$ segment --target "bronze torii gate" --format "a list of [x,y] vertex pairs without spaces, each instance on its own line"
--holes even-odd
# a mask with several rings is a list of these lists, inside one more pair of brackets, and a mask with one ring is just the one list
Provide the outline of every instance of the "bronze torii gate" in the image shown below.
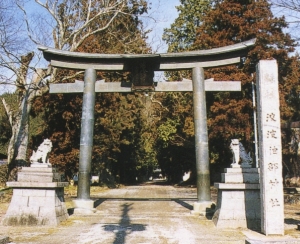
[[[52,67],[81,70],[85,70],[84,83],[80,82],[61,84],[50,84],[50,93],[83,93],[83,106],[81,128],[79,166],[79,176],[77,196],[77,200],[75,200],[75,210],[79,212],[85,212],[92,211],[93,207],[93,202],[90,198],[90,184],[91,158],[93,142],[94,116],[95,92],[120,92],[143,91],[159,92],[166,91],[193,91],[196,162],[197,176],[197,201],[194,205],[194,213],[199,214],[205,214],[207,210],[211,207],[209,161],[206,106],[205,91],[241,91],[241,83],[234,81],[222,81],[216,82],[212,79],[208,80],[204,80],[204,68],[229,65],[239,63],[241,57],[245,55],[250,47],[254,45],[255,39],[224,47],[207,50],[194,51],[178,53],[154,54],[94,54],[63,51],[41,46],[39,48],[43,53],[46,60],[51,62]],[[184,69],[192,69],[192,82],[158,82],[156,85],[153,80],[154,75],[154,71],[179,70]],[[131,83],[96,81],[96,70],[107,71],[131,71],[132,79]]]

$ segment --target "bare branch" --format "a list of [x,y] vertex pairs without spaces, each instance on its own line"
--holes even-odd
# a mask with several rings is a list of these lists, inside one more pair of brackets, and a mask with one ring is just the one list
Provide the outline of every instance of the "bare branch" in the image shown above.
[[[122,1],[119,3],[117,2],[116,4],[108,8],[103,9],[105,10],[100,10],[95,16],[90,19],[87,18],[84,25],[76,31],[70,35],[70,37],[65,41],[69,41],[72,37],[72,45],[70,49],[70,51],[74,51],[75,50],[90,36],[100,32],[108,28],[124,7],[126,2]],[[94,30],[94,31],[89,30],[87,33],[79,38],[83,31],[87,28],[94,22],[102,15],[103,16],[110,13],[114,13],[112,17],[111,15],[110,18],[108,22],[102,27]],[[90,13],[88,13],[89,17]]]
[[37,46],[39,44],[31,34],[33,32],[30,29],[30,25],[27,17],[27,13],[26,11],[21,4],[20,5],[18,1],[17,4],[20,9],[23,13],[25,18],[24,18],[27,30],[28,37],[32,40],[30,41],[34,42]]
[[298,28],[300,24],[300,0],[270,0],[271,4],[273,8],[273,13],[274,11],[276,16],[277,15],[285,16],[287,23],[289,23],[289,32],[293,38],[295,38],[299,40],[299,35]]
[[75,74],[67,76],[66,76],[61,80],[63,81],[75,78],[76,77],[81,74],[84,74],[84,71],[78,71],[80,72],[76,72]]
[[167,107],[164,107],[162,103],[158,100],[156,100],[153,96],[152,94],[150,97],[150,99],[152,103],[156,103],[160,105],[164,110],[169,111]]
[[74,35],[73,39],[73,43],[70,49],[70,51],[73,51],[77,49],[88,37],[100,32],[108,28],[113,21],[119,13],[119,11],[116,11],[112,18],[109,21],[106,25],[101,28],[98,29],[90,32],[85,35],[79,39],[80,40],[76,42],[77,37],[78,39],[79,33],[79,32],[75,35]]

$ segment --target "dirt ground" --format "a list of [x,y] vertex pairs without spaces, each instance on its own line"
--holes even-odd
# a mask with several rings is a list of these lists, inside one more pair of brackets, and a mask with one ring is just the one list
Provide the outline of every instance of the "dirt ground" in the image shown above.
[[[166,185],[147,184],[136,186],[125,186],[115,189],[96,187],[91,187],[91,196],[94,201],[97,211],[94,215],[76,215],[72,214],[73,207],[71,202],[76,196],[76,187],[68,187],[65,192],[65,199],[67,207],[70,213],[69,219],[56,227],[37,226],[33,227],[17,227],[1,226],[1,236],[9,236],[11,243],[42,243],[65,244],[72,243],[95,244],[120,244],[124,243],[133,244],[174,244],[217,243],[232,244],[245,243],[248,234],[259,234],[243,229],[217,229],[209,218],[191,215],[192,206],[196,199],[196,188],[192,187],[177,187]],[[300,221],[300,202],[296,200],[291,204],[285,204],[285,231],[286,237],[292,237],[297,241],[292,243],[300,243],[300,231],[296,229]],[[7,191],[0,196],[0,218],[2,219],[9,204],[9,200],[11,196],[11,191]],[[212,189],[212,200],[216,202],[216,191]]]

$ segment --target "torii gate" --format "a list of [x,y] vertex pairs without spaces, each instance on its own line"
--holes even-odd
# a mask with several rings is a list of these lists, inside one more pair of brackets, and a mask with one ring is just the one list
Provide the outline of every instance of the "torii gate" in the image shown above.
[[[250,47],[254,45],[255,39],[224,47],[207,50],[194,51],[178,53],[154,54],[95,54],[63,51],[46,47],[40,46],[39,50],[43,51],[44,57],[54,67],[81,70],[85,70],[84,83],[80,82],[59,84],[50,84],[50,93],[83,93],[83,104],[81,128],[79,164],[79,177],[77,195],[75,202],[75,211],[84,212],[92,211],[94,202],[90,199],[90,180],[92,148],[93,144],[94,114],[95,92],[120,92],[143,91],[159,92],[176,91],[193,91],[194,118],[196,162],[197,178],[197,202],[194,203],[194,208],[193,212],[197,214],[205,214],[211,207],[209,159],[206,104],[205,91],[241,91],[241,83],[238,81],[222,81],[204,80],[204,68],[224,66],[239,63],[241,57],[245,55]],[[192,82],[158,82],[156,85],[153,81],[154,71],[179,70],[184,69],[192,69]],[[129,71],[132,75],[132,79],[131,83],[116,82],[110,82],[96,81],[96,70],[103,71]]]

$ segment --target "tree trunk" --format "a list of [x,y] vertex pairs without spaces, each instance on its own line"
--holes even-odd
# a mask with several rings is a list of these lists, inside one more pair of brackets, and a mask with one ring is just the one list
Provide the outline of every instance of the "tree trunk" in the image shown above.
[[16,180],[16,172],[15,168],[27,165],[26,158],[28,142],[29,128],[29,113],[31,108],[31,104],[28,104],[28,96],[24,96],[21,101],[19,107],[17,111],[13,111],[7,103],[3,100],[4,105],[10,121],[12,129],[12,136],[9,143],[8,150],[8,180]]
[[19,106],[17,110],[13,111],[10,106],[6,103],[5,99],[2,99],[12,130],[12,136],[9,143],[8,150],[8,180],[16,180],[17,172],[18,167],[28,166],[29,162],[27,160],[27,150],[29,138],[29,117],[31,109],[33,103],[35,98],[44,94],[49,90],[48,85],[42,82],[44,78],[50,74],[50,70],[40,69],[36,70],[30,84],[26,84],[26,79],[28,71],[29,65],[33,57],[31,53],[21,59],[23,62],[19,70],[18,75],[16,82],[17,86],[20,97]]

